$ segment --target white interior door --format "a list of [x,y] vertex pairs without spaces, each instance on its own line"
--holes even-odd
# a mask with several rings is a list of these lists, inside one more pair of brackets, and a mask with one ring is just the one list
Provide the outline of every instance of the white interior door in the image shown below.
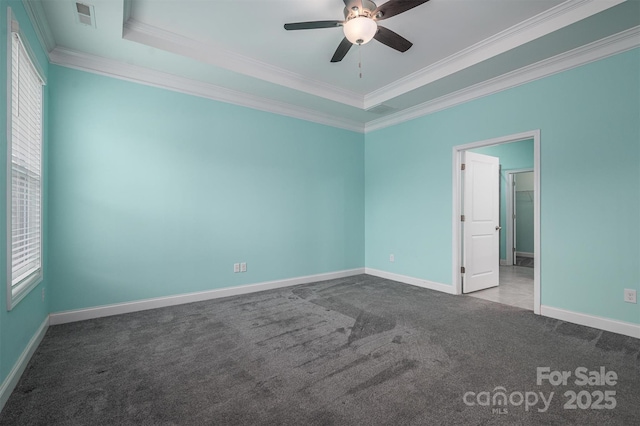
[[463,191],[463,263],[465,270],[463,278],[463,292],[467,293],[497,286],[499,282],[499,188],[499,158],[465,151],[463,159],[465,165]]

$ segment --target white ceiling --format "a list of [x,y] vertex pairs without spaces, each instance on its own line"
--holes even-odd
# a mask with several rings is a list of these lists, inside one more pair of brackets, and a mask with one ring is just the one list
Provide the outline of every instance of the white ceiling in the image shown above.
[[[624,31],[637,43],[640,12],[638,0],[433,0],[379,23],[412,41],[414,46],[405,53],[400,53],[374,40],[363,46],[353,46],[342,62],[330,63],[330,59],[343,36],[341,28],[294,31],[284,31],[283,24],[290,22],[343,19],[344,2],[337,0],[85,0],[95,8],[96,28],[81,25],[76,19],[74,0],[26,0],[28,9],[50,54],[52,62],[156,85],[356,130],[363,130],[369,125],[468,90],[484,82],[506,75]],[[363,75],[359,77],[359,60]]]

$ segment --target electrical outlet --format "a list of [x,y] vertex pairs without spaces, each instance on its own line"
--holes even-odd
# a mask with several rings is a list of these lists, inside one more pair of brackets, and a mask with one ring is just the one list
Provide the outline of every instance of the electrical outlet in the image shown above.
[[628,303],[637,303],[636,292],[636,290],[632,289],[624,289],[624,301]]
[[246,262],[242,262],[240,265],[240,272],[245,272],[247,271],[247,267]]
[[389,259],[390,262],[394,262],[395,261],[395,257],[394,254],[390,254]]
[[240,272],[240,265],[239,263],[235,263],[234,266],[234,273],[236,273]]

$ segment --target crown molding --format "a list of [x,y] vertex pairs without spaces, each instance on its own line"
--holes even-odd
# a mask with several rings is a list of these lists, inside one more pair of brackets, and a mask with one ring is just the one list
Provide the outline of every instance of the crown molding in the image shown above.
[[486,81],[401,111],[391,115],[370,121],[365,124],[365,133],[388,127],[408,121],[483,97],[521,85],[558,73],[593,62],[636,48],[640,47],[640,25],[580,47]]
[[[291,104],[285,103],[166,73],[105,58],[57,47],[41,1],[22,0],[40,43],[52,63],[59,65],[228,103],[362,133],[388,127],[448,108],[628,50],[639,46],[639,26],[631,29],[520,69],[383,117],[363,123]],[[364,96],[318,81],[308,79],[298,74],[130,19],[130,0],[123,0],[123,38],[175,53],[323,98],[362,109],[370,109],[392,98],[434,81],[551,32],[621,3],[626,0],[568,0],[561,4],[419,71]]]
[[621,3],[627,0],[568,0],[560,4],[418,71],[404,77],[363,96],[355,92],[339,88],[318,80],[311,80],[303,76],[275,66],[196,40],[129,18],[124,24],[123,35],[125,39],[174,53],[236,72],[364,110],[368,110],[393,98],[455,73],[586,18]]
[[160,88],[259,110],[361,133],[364,133],[364,124],[356,121],[338,117],[302,107],[247,94],[208,83],[198,81],[119,61],[67,49],[56,47],[49,55],[51,63],[66,67]]
[[339,88],[322,81],[310,79],[304,76],[233,52],[156,27],[138,21],[130,17],[124,25],[123,38],[135,42],[194,59],[202,62],[296,90],[354,107],[363,109],[363,97],[358,93]]
[[32,23],[38,39],[42,48],[47,55],[57,46],[54,38],[45,13],[43,5],[40,1],[26,0],[22,0],[22,2],[29,18]]
[[114,60],[57,47],[50,54],[51,63],[67,67],[152,86],[295,118],[361,133],[370,132],[405,122],[508,89],[639,47],[640,47],[640,25],[625,31],[503,75],[384,117],[363,123],[331,115],[285,103],[271,100],[210,84]]
[[627,0],[568,0],[556,6],[456,53],[414,73],[408,75],[388,85],[369,93],[364,96],[364,108],[368,109],[391,99],[474,65],[579,21],[621,3]]

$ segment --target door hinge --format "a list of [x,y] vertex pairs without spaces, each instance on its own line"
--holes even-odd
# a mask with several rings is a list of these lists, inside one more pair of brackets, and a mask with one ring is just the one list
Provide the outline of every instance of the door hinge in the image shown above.
[[461,170],[463,170],[463,172],[466,168],[466,167],[465,163],[462,163],[461,166]]
[[465,268],[463,265],[461,268],[461,273],[465,274],[463,273],[465,273]]
[[464,222],[465,220],[465,215],[461,215],[461,221]]

